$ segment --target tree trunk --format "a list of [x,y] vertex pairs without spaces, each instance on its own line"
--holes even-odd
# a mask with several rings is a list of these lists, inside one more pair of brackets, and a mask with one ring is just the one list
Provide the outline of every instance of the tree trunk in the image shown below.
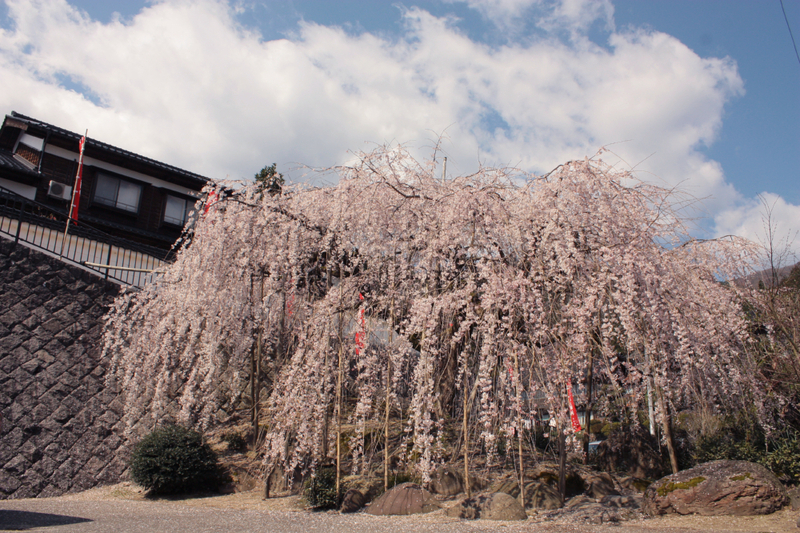
[[[329,455],[329,413],[330,405],[326,399],[327,406],[324,412],[322,445],[322,455],[326,460]],[[332,286],[332,273],[330,263],[328,263],[326,271],[326,284],[327,286],[326,295],[329,294]],[[325,383],[327,384],[329,379],[328,370],[328,350],[325,350],[325,362],[324,366],[325,370]],[[284,304],[283,309],[285,309],[285,292],[284,295]]]
[[390,407],[391,374],[392,371],[391,358],[388,363],[387,387],[386,391],[385,404],[384,445],[384,491],[388,491],[389,479],[389,467],[390,463],[389,442],[389,429]]
[[260,350],[260,333],[259,331],[255,347],[251,350],[250,365],[250,385],[251,393],[250,397],[251,403],[251,422],[253,434],[253,446],[255,446],[255,440],[257,436],[257,418],[256,395],[256,359]]
[[558,430],[559,454],[559,474],[558,487],[561,503],[562,507],[565,501],[566,493],[566,435],[564,430],[559,425]]
[[519,370],[519,359],[518,354],[514,350],[514,361],[516,380],[516,385],[517,419],[517,432],[518,450],[519,472],[520,498],[520,504],[525,508],[524,468],[523,453],[522,432],[523,428],[522,421],[522,415],[521,392],[520,388],[521,378]]
[[591,423],[593,407],[593,350],[590,354],[587,372],[586,385],[587,396],[586,398],[585,413],[583,446],[584,456],[584,463],[585,465],[588,461],[590,436],[591,430]]
[[464,366],[462,379],[463,399],[463,414],[462,431],[464,443],[464,479],[465,491],[467,498],[471,497],[471,492],[469,472],[469,437],[468,430],[469,402],[467,371],[467,357],[465,354],[464,361]]
[[674,474],[679,472],[679,467],[671,427],[671,420],[661,387],[656,386],[656,390],[659,407],[662,415],[664,436],[666,441],[668,451],[672,470]]
[[[336,417],[337,431],[336,454],[336,492],[337,504],[339,500],[341,485],[341,422],[343,375],[343,352],[344,348],[343,327],[342,296],[342,285],[340,282],[339,315],[338,333],[339,341],[337,382],[336,397]],[[340,264],[340,273],[342,268]]]

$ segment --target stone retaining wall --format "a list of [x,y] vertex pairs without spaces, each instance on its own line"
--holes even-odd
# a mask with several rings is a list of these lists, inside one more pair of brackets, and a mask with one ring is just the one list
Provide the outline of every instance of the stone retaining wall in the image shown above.
[[97,485],[117,482],[125,469],[126,450],[121,440],[120,405],[115,393],[104,386],[105,369],[100,357],[103,314],[119,291],[119,287],[81,269],[64,264],[56,259],[0,238],[0,412],[3,418],[0,433],[0,499],[50,496],[87,489]]

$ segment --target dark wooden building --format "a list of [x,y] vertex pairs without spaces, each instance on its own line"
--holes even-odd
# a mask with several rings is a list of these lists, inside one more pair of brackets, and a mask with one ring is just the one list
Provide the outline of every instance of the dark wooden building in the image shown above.
[[[200,197],[200,191],[210,179],[98,141],[89,137],[85,145],[83,175],[78,215],[79,223],[88,224],[111,235],[167,251],[179,237],[189,214]],[[0,129],[0,187],[59,212],[68,213],[78,165],[80,140],[83,135],[13,112],[6,116]]]

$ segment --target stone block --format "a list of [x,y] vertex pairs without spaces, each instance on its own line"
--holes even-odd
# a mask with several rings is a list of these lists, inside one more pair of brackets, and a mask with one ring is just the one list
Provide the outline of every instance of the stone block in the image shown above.
[[13,332],[0,339],[0,353],[10,353],[23,344],[29,338],[19,333]]
[[52,477],[58,486],[64,490],[68,490],[69,486],[71,486],[71,481],[67,481],[66,484],[61,480],[72,480],[80,470],[82,465],[76,463],[71,456],[69,457],[56,469]]
[[4,471],[14,476],[19,478],[31,467],[31,463],[21,455],[18,454],[4,465]]
[[[26,436],[22,428],[15,426],[2,437],[2,441],[5,448],[9,450],[16,450],[20,448],[26,439]],[[0,461],[3,456],[2,454],[3,450],[0,450]]]
[[73,331],[72,332],[73,327],[71,325],[66,327],[53,336],[54,338],[67,348],[72,345],[75,339],[75,335]]
[[41,459],[43,455],[43,451],[37,447],[35,443],[30,439],[29,439],[19,448],[18,453],[20,454],[28,461],[33,465]]
[[44,450],[46,448],[54,441],[56,437],[55,433],[49,430],[40,427],[41,431],[37,434],[30,437],[31,440],[35,443],[37,447]]
[[22,345],[29,353],[33,354],[38,358],[47,364],[51,363],[53,358],[46,352],[42,349],[45,343],[44,340],[32,335],[28,340],[25,341]]
[[50,498],[59,496],[64,494],[64,491],[59,488],[51,483],[50,483],[39,493],[38,497],[43,498]]
[[49,334],[54,336],[60,332],[65,328],[64,323],[59,320],[55,318],[51,318],[39,326]]
[[0,468],[0,500],[3,496],[7,498],[12,495],[22,484],[22,483],[16,475],[11,475],[5,472],[4,469]]

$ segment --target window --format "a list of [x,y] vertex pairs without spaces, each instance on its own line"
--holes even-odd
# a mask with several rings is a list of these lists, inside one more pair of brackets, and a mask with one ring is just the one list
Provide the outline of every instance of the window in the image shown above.
[[141,185],[103,174],[98,174],[94,198],[94,202],[104,205],[117,208],[128,212],[137,213],[139,208],[139,203],[142,189]]
[[172,195],[167,195],[164,216],[164,222],[167,223],[182,226],[185,224],[190,207],[189,201]]

